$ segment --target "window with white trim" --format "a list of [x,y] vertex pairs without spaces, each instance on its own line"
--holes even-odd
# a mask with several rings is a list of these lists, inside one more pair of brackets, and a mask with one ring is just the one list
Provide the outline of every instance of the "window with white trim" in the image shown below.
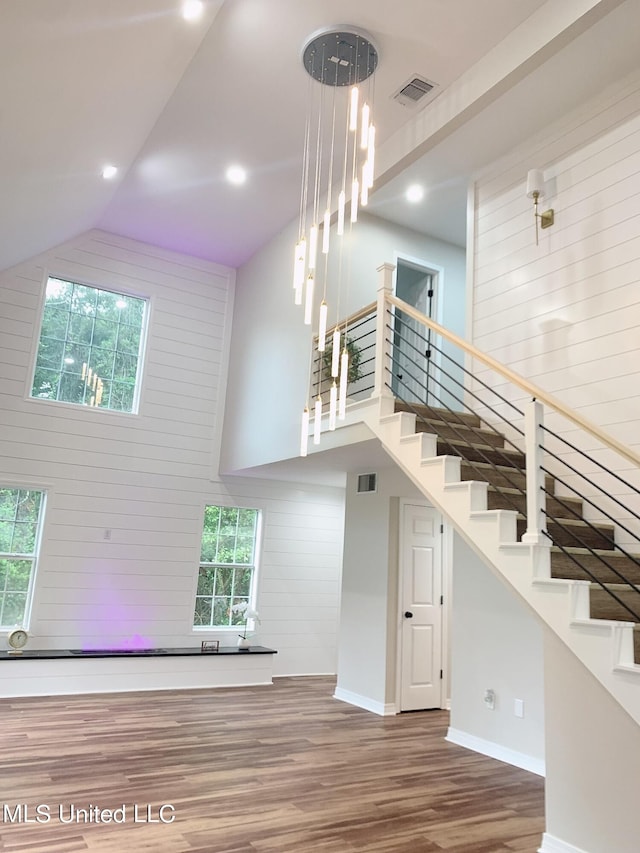
[[59,401],[132,413],[137,407],[142,345],[144,334],[147,300],[57,278],[48,277],[43,315],[31,394],[33,398]]
[[23,626],[29,613],[44,506],[44,492],[23,488],[8,488],[0,487],[0,627],[9,628],[19,625]]
[[242,612],[232,610],[233,605],[244,603],[250,604],[255,584],[256,550],[259,516],[259,510],[253,509],[209,505],[205,507],[201,552],[194,616],[194,628],[226,628],[245,624]]

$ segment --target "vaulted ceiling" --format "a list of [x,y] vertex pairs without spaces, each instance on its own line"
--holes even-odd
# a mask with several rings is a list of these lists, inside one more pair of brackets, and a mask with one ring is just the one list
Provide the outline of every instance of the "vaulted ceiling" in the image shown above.
[[[237,267],[297,215],[300,193],[301,159],[308,80],[300,55],[309,36],[322,28],[350,24],[369,32],[381,56],[375,83],[375,112],[379,146],[378,187],[371,200],[371,212],[457,243],[464,242],[464,201],[469,173],[570,104],[637,65],[638,0],[358,0],[205,0],[201,18],[187,22],[181,15],[182,0],[5,0],[0,6],[0,270],[94,227]],[[437,83],[434,95],[423,108],[403,107],[391,96],[416,73]],[[409,179],[426,183],[429,204],[408,208],[402,194]],[[236,161],[248,168],[248,181],[242,186],[231,186],[225,179],[226,168]],[[118,174],[109,182],[100,175],[107,162],[118,166]],[[531,82],[538,74],[537,97],[531,98]],[[526,103],[518,92],[528,85]]]

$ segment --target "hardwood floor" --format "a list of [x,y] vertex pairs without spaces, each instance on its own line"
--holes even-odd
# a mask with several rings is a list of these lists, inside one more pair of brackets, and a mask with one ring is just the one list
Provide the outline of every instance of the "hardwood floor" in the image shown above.
[[492,853],[537,851],[544,828],[544,781],[538,777],[445,742],[448,712],[432,711],[382,718],[333,699],[334,680],[328,677],[278,678],[273,687],[17,699],[0,701],[2,748],[0,851],[19,853],[72,853],[83,850],[120,853],[351,853],[358,850],[379,853]]

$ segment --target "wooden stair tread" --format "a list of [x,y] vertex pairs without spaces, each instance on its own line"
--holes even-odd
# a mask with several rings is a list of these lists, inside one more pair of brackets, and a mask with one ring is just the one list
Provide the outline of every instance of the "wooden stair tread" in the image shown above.
[[472,413],[462,412],[451,412],[447,409],[429,406],[417,403],[405,403],[399,400],[395,400],[395,412],[407,412],[414,413],[425,419],[443,420],[447,420],[451,418],[458,421],[461,419],[471,426],[479,427],[481,423],[480,418],[476,415]]
[[[507,486],[496,485],[489,483],[487,491],[488,509],[518,509],[521,513],[526,513],[526,493],[524,488],[515,488]],[[582,501],[577,498],[556,498],[552,496],[547,496],[546,505],[547,511],[552,518],[572,520],[582,513]]]
[[[431,420],[416,420],[416,431],[430,433],[444,439],[477,445],[505,448],[505,440],[503,436],[490,430],[453,423],[444,423]],[[463,438],[466,432],[468,439]]]
[[[620,580],[614,569],[620,572],[632,583],[640,584],[640,555],[637,563],[631,558],[617,551],[594,549],[595,554],[586,549],[568,547],[564,549],[568,554],[557,548],[551,547],[551,573],[553,577],[580,580],[592,580],[592,576],[604,583],[615,583]],[[572,557],[579,561],[578,565]]]
[[454,455],[470,461],[499,464],[508,469],[511,465],[513,470],[523,472],[525,461],[524,453],[507,448],[498,448],[488,445],[469,444],[463,441],[437,438],[437,455]]
[[[592,618],[617,620],[622,621],[640,622],[640,589],[633,588],[620,584],[608,584],[603,588],[597,584],[591,584],[589,592],[590,606],[590,613]],[[631,613],[617,601],[612,596],[608,591],[609,589],[625,604],[633,610],[636,616]]]

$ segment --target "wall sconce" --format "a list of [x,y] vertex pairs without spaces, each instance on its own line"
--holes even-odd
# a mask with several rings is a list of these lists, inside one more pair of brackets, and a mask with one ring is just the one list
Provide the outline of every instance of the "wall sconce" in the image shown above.
[[538,245],[538,223],[540,223],[540,228],[545,229],[554,224],[554,209],[549,209],[542,213],[538,213],[538,200],[544,197],[544,177],[542,171],[538,170],[529,170],[527,177],[527,197],[534,199],[534,213],[536,229],[536,245]]

